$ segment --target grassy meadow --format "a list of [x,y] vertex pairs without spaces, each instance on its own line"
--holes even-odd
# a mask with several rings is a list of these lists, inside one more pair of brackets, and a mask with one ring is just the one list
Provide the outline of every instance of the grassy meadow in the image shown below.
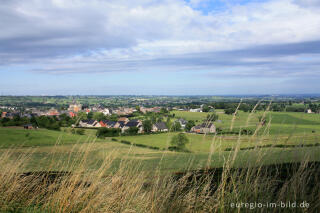
[[[186,134],[190,142],[185,146],[191,153],[172,152],[166,150],[170,145],[171,138],[178,133],[174,132],[147,135],[127,136],[123,136],[101,139],[95,137],[96,130],[85,129],[85,135],[72,134],[70,128],[65,128],[60,131],[54,131],[42,129],[34,130],[25,130],[21,128],[0,128],[0,152],[5,152],[11,150],[16,153],[28,153],[32,148],[33,152],[30,158],[30,164],[27,170],[42,170],[42,166],[46,169],[47,162],[39,163],[45,156],[50,155],[53,150],[58,149],[57,153],[49,158],[57,158],[61,161],[65,160],[73,149],[77,150],[84,146],[90,147],[89,155],[93,162],[100,162],[105,154],[114,152],[117,153],[117,161],[131,159],[138,162],[147,172],[149,168],[153,168],[161,162],[161,171],[180,171],[189,167],[195,168],[199,168],[207,166],[212,167],[218,167],[223,165],[223,160],[231,154],[232,150],[239,148],[239,154],[236,164],[241,166],[242,162],[250,159],[254,159],[255,154],[254,147],[262,149],[266,155],[264,159],[264,163],[300,161],[304,159],[304,154],[311,152],[311,160],[320,160],[316,155],[320,150],[319,137],[320,139],[320,115],[316,114],[294,113],[283,113],[269,112],[264,115],[269,118],[270,122],[261,128],[256,134],[250,135],[241,135],[237,134],[227,135],[203,135],[188,133]],[[235,118],[231,115],[227,115],[220,112],[218,113],[220,122],[215,122],[217,126],[225,129],[229,129],[233,121],[233,127],[237,132],[242,128],[252,127],[253,130],[258,129],[258,117],[264,114],[260,112],[251,114],[243,112],[239,112]],[[187,112],[175,111],[176,117],[201,121],[206,118],[208,113]],[[159,148],[157,150],[140,147],[138,145],[144,145]],[[121,143],[121,141],[126,141],[136,145],[130,145]],[[208,161],[208,157],[213,158]]]
[[[230,212],[230,202],[245,200],[262,200],[271,202],[295,200],[306,200],[312,204],[311,212],[315,212],[320,194],[320,182],[314,180],[319,172],[308,165],[320,161],[320,116],[317,114],[265,112],[268,123],[263,126],[259,125],[259,118],[264,112],[250,113],[239,112],[236,117],[219,112],[219,121],[216,125],[224,129],[229,129],[231,125],[236,131],[249,127],[257,131],[252,135],[231,134],[219,135],[201,135],[186,133],[189,140],[186,148],[191,152],[173,152],[167,150],[172,137],[178,133],[165,133],[148,135],[128,136],[100,139],[95,137],[95,130],[86,130],[84,135],[71,134],[69,127],[59,131],[41,130],[26,130],[19,128],[0,128],[0,206],[0,210],[6,212],[174,212]],[[292,174],[280,186],[276,184],[279,180],[265,172],[264,166],[269,165],[300,162]],[[204,169],[223,168],[221,178],[212,184],[212,179],[216,176],[204,175],[202,180],[194,179],[190,171]],[[176,117],[201,121],[206,118],[207,113],[177,112]],[[50,181],[50,175],[53,171],[58,174],[62,172],[72,172]],[[177,180],[173,174],[186,171],[182,179]],[[154,149],[137,146],[137,144],[158,147]],[[17,174],[28,174],[28,172],[35,172],[30,175],[17,176]],[[245,172],[234,168],[248,168]],[[265,212],[279,212],[277,208]],[[128,141],[133,144],[125,144],[120,141]],[[314,187],[309,188],[310,179]],[[252,212],[261,212],[259,208]]]

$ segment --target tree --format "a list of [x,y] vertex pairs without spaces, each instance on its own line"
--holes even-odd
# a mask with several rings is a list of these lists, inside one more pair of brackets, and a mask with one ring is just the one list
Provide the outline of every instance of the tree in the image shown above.
[[208,122],[213,122],[217,120],[218,120],[219,116],[215,113],[211,113],[213,114],[208,114],[206,120]]
[[166,108],[161,108],[160,111],[161,114],[165,114],[169,112],[168,111]]
[[145,133],[150,133],[152,129],[152,122],[150,120],[147,120],[143,121],[143,129]]
[[60,131],[61,130],[58,122],[55,122],[55,123],[48,125],[46,128],[50,130]]
[[106,118],[106,117],[103,113],[99,112],[95,112],[97,113],[94,113],[93,118],[95,120],[102,121],[100,120],[105,120]]
[[113,114],[109,116],[108,115],[107,120],[113,121],[117,121],[119,117],[117,114]]
[[134,108],[138,111],[136,112],[141,112],[140,107],[141,106],[137,106]]
[[77,118],[80,122],[80,120],[86,120],[87,118],[87,114],[84,112],[80,112],[77,114]]
[[236,108],[228,108],[224,110],[225,112],[225,114],[230,114],[228,115],[233,114],[234,114],[236,110]]
[[172,128],[171,126],[172,131],[181,131],[181,126],[180,122],[177,122],[177,121],[173,123]]
[[129,128],[125,130],[125,134],[128,135],[137,135],[139,130],[139,128],[137,127],[129,127]]
[[208,105],[204,105],[202,109],[203,112],[209,112],[210,109]]
[[88,120],[89,119],[92,119],[94,115],[94,114],[91,110],[87,115]]
[[177,135],[173,136],[172,141],[171,139],[171,144],[172,146],[177,148],[177,150],[185,150],[185,146],[189,141],[189,140],[185,134],[184,133],[180,133]]
[[122,131],[118,128],[109,128],[101,127],[103,128],[99,128],[96,134],[98,138],[99,136],[99,138],[110,137],[118,136],[120,135],[120,131]]
[[186,125],[185,128],[185,129],[188,133],[191,129],[191,128],[195,126],[195,122],[193,120],[189,120]]

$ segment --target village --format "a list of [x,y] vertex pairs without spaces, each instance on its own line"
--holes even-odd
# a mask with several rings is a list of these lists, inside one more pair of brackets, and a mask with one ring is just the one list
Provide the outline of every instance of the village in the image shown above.
[[[17,111],[14,107],[7,108],[3,107],[1,115],[2,123],[6,126],[6,121],[9,127],[16,124],[22,126],[26,129],[46,128],[46,124],[42,124],[43,120],[48,119],[48,123],[53,123],[57,125],[51,130],[59,130],[59,127],[69,127],[77,129],[81,128],[88,129],[106,128],[109,129],[118,129],[121,134],[129,133],[134,135],[137,134],[156,133],[176,131],[183,131],[200,134],[212,134],[216,132],[216,128],[213,122],[207,121],[197,124],[191,120],[189,121],[178,117],[176,118],[168,111],[173,110],[195,112],[202,112],[203,104],[199,108],[191,109],[181,109],[176,107],[166,108],[158,106],[152,107],[142,107],[144,106],[129,107],[107,108],[99,106],[94,106],[86,108],[81,104],[73,103],[65,110],[58,110],[54,108],[51,108],[47,110],[42,110],[35,108],[27,108],[22,112]],[[50,124],[48,129],[54,125]]]

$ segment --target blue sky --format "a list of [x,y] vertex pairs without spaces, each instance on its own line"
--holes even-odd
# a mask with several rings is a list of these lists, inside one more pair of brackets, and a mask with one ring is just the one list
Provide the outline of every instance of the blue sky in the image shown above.
[[215,95],[238,94],[262,94],[319,93],[320,67],[320,3],[316,0],[143,0],[132,1],[124,0],[95,0],[91,1],[79,0],[68,1],[58,0],[4,0],[0,6],[0,70],[1,77],[0,95],[118,95],[136,94],[141,95]]

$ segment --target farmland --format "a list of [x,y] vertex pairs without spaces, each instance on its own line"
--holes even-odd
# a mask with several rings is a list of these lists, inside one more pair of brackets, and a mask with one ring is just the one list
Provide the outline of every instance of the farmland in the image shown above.
[[[147,135],[127,136],[100,139],[95,137],[95,130],[86,130],[84,135],[79,135],[71,134],[69,128],[65,128],[61,132],[41,129],[37,130],[25,130],[17,128],[0,128],[1,146],[1,152],[5,152],[11,149],[16,153],[26,153],[30,152],[30,146],[33,150],[28,168],[30,170],[41,170],[47,167],[48,163],[48,159],[56,158],[61,164],[72,155],[74,154],[74,150],[80,150],[85,146],[89,147],[90,162],[96,162],[88,164],[94,168],[96,163],[104,159],[102,158],[109,153],[116,153],[115,168],[120,159],[138,161],[145,170],[158,166],[161,161],[161,170],[168,171],[185,169],[189,167],[196,168],[208,165],[208,157],[210,156],[209,166],[213,167],[222,165],[225,158],[232,154],[231,150],[239,144],[240,151],[237,156],[237,161],[236,165],[241,166],[244,162],[253,161],[257,156],[255,155],[256,151],[250,149],[256,146],[264,147],[259,150],[266,155],[264,159],[265,163],[298,161],[303,160],[305,155],[309,153],[311,160],[320,161],[319,156],[320,146],[318,146],[320,135],[319,122],[319,115],[315,114],[295,113],[277,113],[273,112],[269,114],[272,116],[270,127],[264,127],[263,131],[256,135],[210,135],[186,134],[189,140],[189,142],[186,147],[191,153],[184,153],[167,151],[172,137],[179,133],[163,133]],[[207,113],[174,112],[177,117],[182,117],[188,119],[200,120],[206,118]],[[245,127],[248,119],[249,113],[240,112],[234,122],[234,129]],[[233,116],[219,113],[219,118],[223,122],[215,124],[223,128],[229,128],[231,124]],[[255,127],[258,121],[258,117],[261,113],[251,114],[249,122],[249,126]],[[135,145],[142,145],[155,147],[159,150],[149,149]],[[303,144],[313,146],[311,147],[297,147]],[[123,144],[122,141],[127,141],[134,145]]]

